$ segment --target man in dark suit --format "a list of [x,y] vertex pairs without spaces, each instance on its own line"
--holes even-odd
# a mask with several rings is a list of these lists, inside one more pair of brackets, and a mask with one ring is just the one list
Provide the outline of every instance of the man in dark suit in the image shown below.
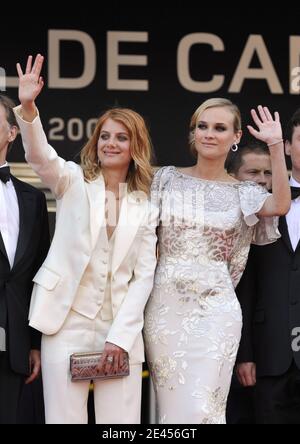
[[[251,141],[239,147],[238,151],[230,153],[226,162],[226,168],[229,174],[241,181],[249,180],[257,183],[270,191],[272,184],[272,177],[270,153],[267,145],[257,141]],[[238,380],[234,371],[231,386],[227,402],[226,417],[227,424],[251,424],[255,423],[254,394],[254,386],[243,387]],[[244,273],[248,275],[251,265],[248,263]],[[239,295],[240,291],[241,283],[237,288],[237,294]]]
[[36,379],[40,371],[40,334],[28,327],[28,313],[32,287],[32,279],[46,257],[49,246],[49,233],[47,209],[45,197],[43,193],[11,176],[6,159],[7,153],[17,134],[17,125],[13,111],[13,102],[6,96],[0,94],[0,424],[10,424],[17,423],[18,406],[21,392],[24,382],[29,383]]
[[243,276],[239,285],[237,293],[242,307],[243,317],[243,326],[241,343],[237,359],[237,374],[240,381],[244,386],[255,386],[255,406],[256,422],[262,424],[300,424],[300,362],[299,341],[295,335],[299,335],[300,317],[300,176],[300,109],[298,109],[292,118],[288,125],[286,137],[286,154],[291,157],[292,171],[290,182],[292,189],[292,203],[289,213],[279,221],[279,230],[282,236],[277,242],[264,246],[251,246],[246,272]]

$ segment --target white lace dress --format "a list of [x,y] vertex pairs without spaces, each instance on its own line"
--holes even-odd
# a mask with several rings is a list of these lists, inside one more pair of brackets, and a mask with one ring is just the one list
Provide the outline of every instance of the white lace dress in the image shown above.
[[269,193],[253,182],[234,183],[209,181],[191,177],[180,172],[174,167],[164,167],[156,173],[152,187],[152,200],[160,209],[159,234],[159,257],[153,290],[146,308],[144,333],[148,363],[156,391],[160,423],[187,423],[191,424],[212,423],[225,423],[225,409],[233,369],[240,339],[242,322],[241,309],[234,290],[244,270],[251,241],[261,245],[273,242],[280,236],[277,230],[277,218],[257,218],[255,214],[259,211]]

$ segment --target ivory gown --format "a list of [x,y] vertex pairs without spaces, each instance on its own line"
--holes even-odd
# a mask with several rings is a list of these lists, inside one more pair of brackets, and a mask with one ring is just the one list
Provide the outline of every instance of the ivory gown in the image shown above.
[[240,339],[242,322],[241,309],[234,290],[244,270],[251,241],[261,245],[273,242],[280,236],[277,230],[277,218],[257,218],[256,214],[270,193],[253,182],[220,182],[198,179],[180,172],[173,166],[161,168],[155,175],[152,187],[152,201],[161,208],[158,232],[159,244],[159,258],[155,276],[154,287],[146,308],[144,333],[148,362],[157,396],[159,423],[197,423],[225,424],[225,408],[233,369]]

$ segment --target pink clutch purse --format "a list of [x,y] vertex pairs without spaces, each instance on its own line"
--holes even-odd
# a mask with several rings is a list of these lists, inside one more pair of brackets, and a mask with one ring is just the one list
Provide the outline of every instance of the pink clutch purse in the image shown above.
[[107,379],[123,377],[129,375],[129,359],[127,353],[124,354],[124,364],[122,368],[118,373],[105,374],[97,371],[97,367],[100,361],[103,352],[85,352],[83,353],[75,353],[70,356],[70,366],[71,380],[74,381],[90,380],[97,379]]

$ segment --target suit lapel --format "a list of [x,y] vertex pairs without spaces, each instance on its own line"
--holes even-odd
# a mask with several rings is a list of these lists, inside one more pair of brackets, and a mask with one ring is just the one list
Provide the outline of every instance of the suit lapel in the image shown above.
[[114,273],[122,262],[134,240],[136,234],[145,213],[145,209],[147,202],[136,199],[132,194],[128,194],[123,200],[121,207],[118,224],[116,228],[114,250],[112,261],[112,273]]
[[8,262],[8,258],[4,243],[1,232],[0,233],[0,250],[1,252],[7,260]]
[[285,244],[290,251],[290,252],[294,253],[294,252],[289,235],[287,223],[286,218],[287,217],[283,216],[279,218],[279,230],[282,237],[282,239]]
[[35,220],[36,210],[36,200],[31,192],[24,188],[23,187],[21,182],[20,182],[12,176],[12,180],[15,188],[18,200],[19,210],[19,233],[15,257],[13,268],[16,266],[23,256],[26,250],[28,243],[31,239],[31,236]]
[[7,261],[8,263],[9,261],[7,254],[7,253],[3,239],[1,231],[0,232],[0,251],[3,255]]
[[300,244],[300,238],[296,247],[295,252],[295,253],[299,250]]
[[86,188],[90,206],[90,224],[91,242],[92,252],[94,249],[99,236],[100,229],[102,225],[104,220],[105,204],[105,186],[102,174],[98,179],[92,182],[86,182]]

